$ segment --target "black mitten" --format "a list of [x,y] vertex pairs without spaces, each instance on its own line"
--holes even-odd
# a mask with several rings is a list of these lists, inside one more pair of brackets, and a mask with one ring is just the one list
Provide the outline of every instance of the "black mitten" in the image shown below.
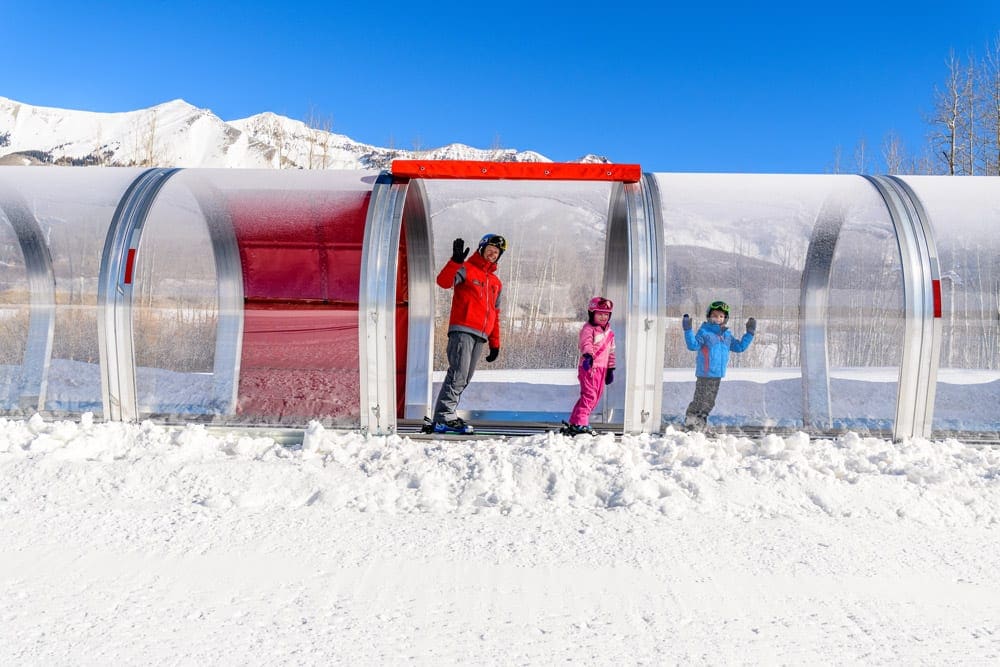
[[464,240],[460,238],[456,238],[453,242],[453,251],[451,259],[455,262],[460,264],[464,262],[470,251],[470,248],[465,247]]

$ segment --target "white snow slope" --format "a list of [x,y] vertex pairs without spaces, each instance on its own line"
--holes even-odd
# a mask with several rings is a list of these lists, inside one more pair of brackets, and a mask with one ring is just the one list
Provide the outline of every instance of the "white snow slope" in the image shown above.
[[461,442],[368,436],[310,426],[301,449],[283,448],[267,438],[215,435],[203,428],[96,423],[86,414],[80,422],[0,421],[0,665],[143,664],[710,664],[996,664],[1000,656],[1000,548],[1000,451],[949,440],[892,442],[849,435],[833,440],[769,436],[760,440],[696,435],[566,437],[555,435]]

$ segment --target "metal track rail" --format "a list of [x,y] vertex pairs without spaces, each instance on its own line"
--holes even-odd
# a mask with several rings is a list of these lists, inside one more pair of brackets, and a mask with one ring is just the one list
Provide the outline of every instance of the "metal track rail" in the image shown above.
[[[479,422],[475,424],[476,432],[471,435],[447,434],[429,434],[421,432],[422,420],[399,420],[397,435],[415,440],[471,440],[506,439],[538,435],[551,432],[558,433],[560,426],[549,422]],[[852,432],[862,437],[892,440],[892,431],[807,430],[798,428],[784,428],[740,426],[736,427],[715,427],[703,433],[709,438],[731,435],[757,440],[770,435],[786,437],[803,431],[814,439],[833,439]],[[303,428],[273,426],[233,425],[205,425],[206,431],[217,437],[243,436],[257,438],[270,438],[280,445],[294,449],[302,445],[305,432]],[[953,439],[971,446],[1000,447],[1000,432],[980,432],[950,431],[935,434],[934,441]],[[620,437],[621,425],[606,425],[598,424],[593,426],[599,435],[610,434]],[[186,422],[164,423],[164,426],[183,427]],[[327,427],[331,430],[357,430],[334,427]]]

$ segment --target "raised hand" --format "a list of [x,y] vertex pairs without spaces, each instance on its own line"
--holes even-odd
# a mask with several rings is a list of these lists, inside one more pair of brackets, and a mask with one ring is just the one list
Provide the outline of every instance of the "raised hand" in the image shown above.
[[754,335],[756,330],[756,318],[751,317],[747,320],[746,327],[746,331],[752,335]]
[[682,320],[682,326],[685,331],[688,331],[692,329],[692,323],[689,314],[684,314]]
[[453,242],[453,251],[451,259],[455,262],[460,264],[464,262],[470,251],[470,249],[464,245],[464,240],[460,238],[456,238]]

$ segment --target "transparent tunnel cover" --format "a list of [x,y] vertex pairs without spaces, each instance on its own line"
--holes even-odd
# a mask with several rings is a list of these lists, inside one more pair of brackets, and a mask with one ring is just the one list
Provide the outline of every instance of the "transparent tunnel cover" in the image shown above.
[[908,176],[900,178],[911,187],[927,214],[936,243],[940,267],[940,283],[942,304],[940,364],[935,392],[932,432],[962,430],[996,430],[1000,390],[1000,233],[1000,178],[965,176],[958,177]]
[[[719,299],[730,305],[729,329],[739,339],[750,317],[757,319],[756,337],[747,351],[732,354],[709,424],[803,426],[807,407],[810,421],[825,427],[886,427],[893,419],[901,351],[884,344],[900,327],[902,296],[898,249],[889,215],[874,188],[858,176],[716,174],[655,174],[661,199],[666,277],[667,328],[662,419],[667,423],[681,423],[694,391],[696,352],[687,350],[681,325],[682,314],[691,314],[695,331],[706,320],[707,305]],[[813,318],[804,323],[803,303]],[[864,400],[856,383],[864,382]],[[811,373],[802,373],[806,360]]]
[[[103,414],[97,303],[98,281],[102,253],[109,226],[122,195],[142,169],[124,169],[4,167],[0,174],[0,197],[6,229],[1,236],[13,265],[4,264],[4,272],[10,280],[6,308],[14,308],[13,321],[24,320],[24,309],[29,303],[33,329],[30,341],[19,335],[2,337],[3,359],[13,361],[20,358],[32,374],[41,373],[40,381],[23,379],[40,388],[41,411],[48,416],[67,416],[90,411],[100,418]],[[26,265],[23,253],[11,239],[11,212],[20,219],[13,233],[24,241],[36,228],[43,250],[31,251],[36,258],[35,275],[15,279],[14,275]],[[7,411],[32,412],[40,408],[22,399],[20,407],[13,405],[8,391]],[[52,315],[51,348],[47,348],[47,319]],[[33,358],[23,358],[26,347]],[[23,288],[30,283],[31,296]],[[38,275],[43,270],[50,275]]]
[[[475,377],[463,393],[459,409],[474,417],[558,421],[567,417],[579,394],[576,374],[579,329],[586,321],[586,304],[592,296],[602,293],[611,186],[608,182],[463,181],[429,180],[425,182],[432,229],[434,276],[451,257],[453,240],[461,237],[474,253],[483,234],[498,233],[508,240],[508,249],[498,261],[498,274],[503,284],[501,308],[501,353],[494,364],[480,360]],[[433,402],[447,366],[445,355],[452,291],[434,286],[435,310]],[[601,406],[594,412],[593,421],[602,421]],[[509,372],[530,369],[531,374]]]
[[303,424],[313,419],[326,423],[354,425],[359,421],[358,285],[365,212],[376,174],[360,171],[330,171],[185,170],[170,180],[159,194],[149,214],[135,266],[135,328],[136,380],[140,410],[143,414],[188,419],[199,414],[217,423]]

